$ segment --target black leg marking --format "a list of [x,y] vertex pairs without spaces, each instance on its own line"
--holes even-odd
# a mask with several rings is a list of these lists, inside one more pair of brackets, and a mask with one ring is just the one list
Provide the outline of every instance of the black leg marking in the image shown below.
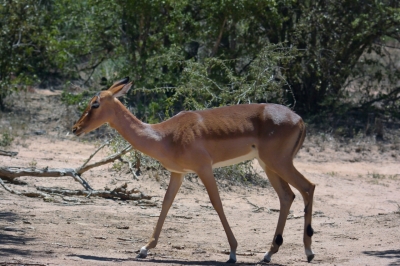
[[275,239],[275,243],[279,246],[281,246],[283,242],[283,238],[281,234],[278,234]]
[[307,213],[308,207],[310,205],[307,204],[304,209],[304,213]]
[[307,235],[310,237],[312,237],[314,233],[314,231],[312,227],[311,228],[311,224],[310,223],[307,227],[306,232],[307,230]]

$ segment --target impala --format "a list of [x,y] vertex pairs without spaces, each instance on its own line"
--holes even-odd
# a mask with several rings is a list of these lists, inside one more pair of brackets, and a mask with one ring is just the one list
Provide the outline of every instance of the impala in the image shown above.
[[213,168],[226,166],[256,158],[266,173],[271,184],[279,197],[280,205],[280,211],[277,227],[269,251],[264,254],[264,262],[270,262],[272,255],[277,252],[283,241],[283,232],[290,207],[295,197],[289,185],[299,190],[303,198],[305,206],[304,241],[305,253],[309,262],[315,257],[311,247],[313,231],[311,226],[313,198],[315,185],[306,179],[293,165],[293,159],[303,143],[305,136],[305,126],[302,118],[284,106],[273,104],[245,104],[198,111],[184,111],[169,119],[158,124],[146,124],[137,119],[117,98],[126,94],[132,85],[128,77],[113,84],[108,90],[97,93],[91,100],[83,114],[76,124],[72,128],[73,133],[78,136],[91,131],[106,123],[115,129],[136,149],[156,159],[167,169],[171,172],[170,182],[163,201],[160,215],[152,235],[148,243],[140,249],[138,258],[146,258],[148,250],[156,247],[164,221],[175,197],[181,185],[185,174],[190,173],[196,173],[202,181],[208,193],[210,200],[220,219],[227,236],[230,247],[230,253],[228,263],[236,263],[236,256],[237,242],[225,216],[215,179],[213,173]]

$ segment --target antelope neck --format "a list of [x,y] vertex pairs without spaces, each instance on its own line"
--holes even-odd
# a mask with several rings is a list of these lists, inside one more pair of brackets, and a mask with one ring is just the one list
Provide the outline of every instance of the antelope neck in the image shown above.
[[117,130],[125,140],[126,140],[136,149],[152,157],[157,159],[157,153],[156,151],[160,149],[159,141],[161,140],[161,134],[155,130],[152,126],[141,121],[130,112],[122,103],[118,102],[117,107],[115,110],[115,118],[111,121],[109,121],[110,126]]

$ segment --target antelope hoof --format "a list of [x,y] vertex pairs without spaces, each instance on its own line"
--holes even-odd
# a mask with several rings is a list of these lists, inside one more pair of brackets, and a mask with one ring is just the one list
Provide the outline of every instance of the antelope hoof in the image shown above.
[[269,263],[270,261],[271,263],[271,257],[273,253],[271,252],[267,252],[264,256],[263,262]]
[[310,255],[309,256],[308,254],[307,259],[309,263],[313,260],[315,255],[313,254]]
[[147,255],[140,253],[135,257],[138,259],[143,259],[147,257]]
[[138,259],[143,259],[147,257],[147,253],[148,251],[146,247],[145,246],[141,248],[139,254],[135,257]]
[[236,260],[231,258],[225,263],[233,264],[236,263]]

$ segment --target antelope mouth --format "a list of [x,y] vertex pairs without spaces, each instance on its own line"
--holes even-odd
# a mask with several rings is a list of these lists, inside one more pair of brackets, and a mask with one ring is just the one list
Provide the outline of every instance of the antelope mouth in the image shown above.
[[82,129],[78,127],[73,127],[72,129],[72,133],[77,136],[79,137],[80,136],[85,134],[85,132],[79,129]]

